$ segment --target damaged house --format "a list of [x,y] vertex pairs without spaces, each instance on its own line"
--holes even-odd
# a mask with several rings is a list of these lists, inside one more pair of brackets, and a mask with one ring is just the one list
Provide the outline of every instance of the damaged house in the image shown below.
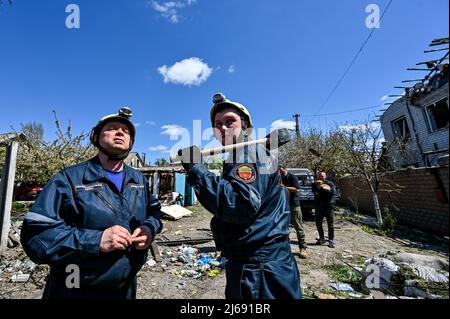
[[[386,141],[393,146],[389,150],[390,156],[394,161],[396,167],[428,167],[448,164],[449,108],[448,73],[448,38],[436,39],[431,43],[432,47],[443,45],[447,48],[430,50],[425,52],[447,51],[445,55],[439,59],[417,63],[421,67],[407,69],[412,71],[429,72],[424,78],[402,81],[405,83],[416,82],[412,87],[397,87],[405,90],[404,94],[392,103],[386,103],[390,105],[380,117],[381,125]],[[399,95],[391,95],[392,98]]]

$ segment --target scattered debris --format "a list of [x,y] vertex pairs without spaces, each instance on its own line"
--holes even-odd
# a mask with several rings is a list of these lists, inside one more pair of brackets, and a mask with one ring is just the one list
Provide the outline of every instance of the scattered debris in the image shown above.
[[10,280],[14,283],[23,283],[28,281],[30,277],[30,274],[17,273],[12,276]]
[[348,259],[353,258],[352,252],[349,250],[344,250],[341,256],[343,257],[341,258]]
[[213,237],[212,236],[202,237],[185,237],[181,239],[178,239],[172,240],[168,237],[164,235],[159,235],[156,237],[156,241],[158,245],[163,245],[172,246],[186,244],[200,244],[212,241]]
[[157,262],[153,259],[151,259],[151,258],[147,260],[146,264],[151,267],[152,267],[156,266]]
[[443,282],[441,283],[449,282],[449,265],[448,261],[442,258],[431,256],[408,253],[402,253],[395,255],[392,259],[398,263],[405,265],[409,267],[413,270],[416,275],[423,279],[427,282]]
[[[167,248],[162,251],[163,258],[167,259],[172,267],[169,271],[171,274],[180,278],[186,277],[190,277],[197,279],[205,275],[207,275],[212,278],[216,277],[225,266],[226,258],[221,257],[219,252],[205,253],[199,253],[199,249],[188,245],[180,245],[175,250]],[[167,265],[163,268],[170,268]]]
[[358,293],[354,292],[349,292],[349,296],[353,298],[358,299],[363,297],[363,294]]
[[353,288],[348,284],[344,283],[333,283],[329,286],[338,291],[350,292],[353,293],[355,292]]
[[161,207],[161,211],[163,216],[167,217],[173,220],[177,220],[187,216],[191,216],[193,212],[179,205],[171,205],[169,206],[165,206]]

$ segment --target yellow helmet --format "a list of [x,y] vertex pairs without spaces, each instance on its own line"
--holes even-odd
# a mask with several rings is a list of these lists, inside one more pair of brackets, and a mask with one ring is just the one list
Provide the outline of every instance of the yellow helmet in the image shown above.
[[247,108],[243,105],[239,103],[231,101],[227,99],[226,98],[224,94],[220,93],[216,93],[213,97],[213,105],[210,112],[210,116],[212,127],[216,126],[215,125],[214,120],[215,115],[218,111],[220,108],[227,107],[231,107],[235,109],[244,116],[244,120],[248,121],[249,125],[248,129],[249,128],[253,128],[253,126],[250,113]]

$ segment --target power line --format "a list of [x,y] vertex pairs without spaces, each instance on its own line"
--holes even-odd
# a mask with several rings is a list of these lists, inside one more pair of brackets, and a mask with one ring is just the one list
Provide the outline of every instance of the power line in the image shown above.
[[324,116],[337,115],[342,114],[355,112],[365,110],[377,108],[382,107],[382,105],[378,105],[374,106],[371,106],[360,108],[343,111],[331,113],[326,113],[311,115],[302,115],[302,117],[317,117]]
[[[323,104],[321,105],[315,115],[317,115],[329,101],[340,85],[346,76],[364,48],[368,42],[375,30],[375,28],[373,28],[361,46],[349,65],[333,89],[327,97]],[[380,18],[380,24],[385,14],[389,8],[393,0],[390,0],[390,1],[384,10]]]

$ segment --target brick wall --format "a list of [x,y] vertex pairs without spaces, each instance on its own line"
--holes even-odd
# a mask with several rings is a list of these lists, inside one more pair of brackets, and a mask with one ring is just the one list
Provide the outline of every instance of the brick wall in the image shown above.
[[[434,167],[432,168],[406,169],[393,172],[389,172],[382,175],[379,195],[380,207],[395,205],[400,211],[398,216],[400,223],[415,228],[442,235],[449,235],[449,167]],[[364,213],[375,214],[373,206],[372,196],[365,180],[358,180],[357,178],[349,177],[343,179],[338,183],[341,191],[341,201],[359,211]]]

